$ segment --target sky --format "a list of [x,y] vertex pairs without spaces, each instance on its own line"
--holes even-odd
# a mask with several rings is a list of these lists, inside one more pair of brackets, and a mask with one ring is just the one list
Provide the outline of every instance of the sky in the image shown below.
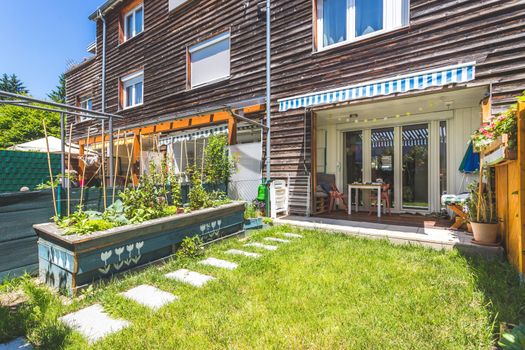
[[20,78],[32,96],[39,98],[45,98],[49,92],[55,88],[58,83],[58,76],[65,71],[68,59],[78,63],[90,55],[87,51],[87,46],[95,40],[95,23],[87,18],[105,0],[17,0],[13,1],[3,0],[0,24],[0,66],[0,73],[15,74]]

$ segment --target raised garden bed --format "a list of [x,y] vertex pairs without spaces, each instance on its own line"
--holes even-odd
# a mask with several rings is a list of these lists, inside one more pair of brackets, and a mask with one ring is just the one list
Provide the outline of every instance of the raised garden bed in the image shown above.
[[98,279],[111,277],[112,275],[126,271],[172,255],[185,237],[199,235],[204,242],[243,232],[245,202],[236,202],[218,207],[199,210],[186,214],[181,214],[152,220],[137,224],[123,226],[87,235],[64,235],[62,230],[54,223],[37,224],[33,226],[38,236],[39,276],[46,284],[53,288],[59,289],[69,294],[77,289]]
[[251,218],[245,219],[245,223],[244,226],[245,230],[252,230],[259,229],[263,227],[263,222],[262,217],[257,217],[259,218]]

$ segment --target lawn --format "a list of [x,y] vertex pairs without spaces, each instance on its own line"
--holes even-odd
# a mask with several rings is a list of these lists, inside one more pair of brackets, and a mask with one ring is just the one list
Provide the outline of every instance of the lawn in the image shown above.
[[[155,266],[89,290],[66,306],[57,296],[30,282],[18,282],[31,296],[30,304],[17,316],[7,317],[5,310],[0,315],[0,341],[24,332],[32,342],[46,348],[84,349],[88,346],[80,335],[66,329],[56,320],[59,316],[99,302],[113,316],[130,321],[132,326],[95,343],[92,347],[102,349],[384,349],[489,349],[501,321],[514,322],[524,318],[525,289],[520,287],[515,273],[506,262],[466,258],[456,251],[440,252],[416,247],[394,246],[384,241],[368,240],[313,231],[302,231],[304,238],[280,245],[277,251],[271,252],[246,247],[236,238],[208,246],[204,255],[239,262],[239,268],[233,271],[199,265],[196,259],[174,259],[161,266]],[[123,298],[119,293],[146,282],[181,298],[155,312]],[[182,267],[215,276],[216,280],[201,288],[192,287],[167,279],[162,275]],[[279,232],[290,232],[290,228],[281,227],[255,233],[247,240],[260,241],[267,236],[279,237]],[[228,255],[223,252],[231,247],[262,253],[259,259]]]

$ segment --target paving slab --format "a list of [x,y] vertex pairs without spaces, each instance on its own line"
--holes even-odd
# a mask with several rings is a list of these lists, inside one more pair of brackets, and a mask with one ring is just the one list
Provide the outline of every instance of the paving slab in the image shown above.
[[270,242],[285,243],[289,243],[292,241],[285,239],[273,237],[267,237],[263,239]]
[[253,258],[257,258],[261,257],[261,254],[258,253],[248,252],[241,250],[235,249],[231,249],[227,251],[224,253],[234,255],[239,255]]
[[303,235],[298,234],[294,233],[282,233],[283,236],[289,238],[303,238]]
[[227,269],[229,270],[233,270],[237,268],[238,264],[224,260],[219,259],[211,257],[206,259],[199,262],[200,264],[214,267]]
[[29,342],[24,338],[23,337],[19,337],[7,343],[1,344],[0,345],[0,350],[32,350],[33,348]]
[[178,297],[168,292],[163,291],[153,286],[147,285],[141,285],[131,289],[121,294],[125,297],[154,310],[158,310],[163,306],[172,302],[178,299]]
[[196,287],[200,287],[203,286],[210,281],[215,279],[214,277],[203,274],[185,269],[179,269],[179,270],[166,274],[165,277],[176,280],[180,282],[186,283]]
[[79,332],[87,339],[89,343],[93,343],[109,335],[129,326],[129,322],[124,320],[110,318],[104,311],[102,305],[96,304],[91,306],[70,314],[64,316],[58,319],[72,329]]
[[261,243],[255,242],[251,243],[250,243],[243,245],[249,247],[254,247],[266,250],[273,251],[277,250],[278,248],[278,246],[270,245],[266,245]]

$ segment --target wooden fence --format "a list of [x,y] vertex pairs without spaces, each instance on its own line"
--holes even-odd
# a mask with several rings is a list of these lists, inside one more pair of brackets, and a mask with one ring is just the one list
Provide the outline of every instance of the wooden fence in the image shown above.
[[496,166],[496,192],[498,217],[500,221],[500,229],[509,262],[511,262],[519,272],[523,278],[525,275],[525,119],[525,103],[518,103],[518,132],[517,159]]

